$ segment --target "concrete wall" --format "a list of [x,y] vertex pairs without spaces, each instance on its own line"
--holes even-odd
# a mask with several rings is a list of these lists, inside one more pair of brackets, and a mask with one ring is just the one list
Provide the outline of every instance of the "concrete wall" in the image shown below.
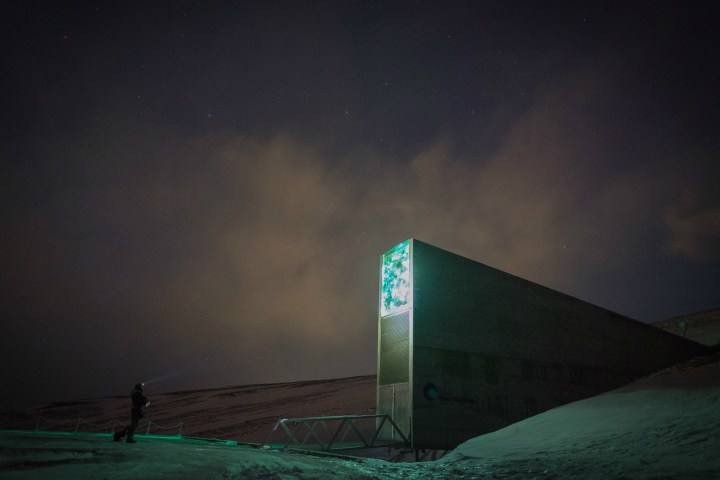
[[[387,402],[389,385],[378,385],[378,411],[397,414],[409,412],[409,418],[395,419],[411,430],[413,446],[417,448],[450,449],[469,438],[495,430],[553,407],[615,388],[653,371],[702,353],[704,347],[620,315],[413,239],[411,244],[413,291],[408,327],[408,385],[402,387],[407,394],[407,404],[399,406],[397,394],[391,409]],[[379,353],[380,371],[385,357]]]

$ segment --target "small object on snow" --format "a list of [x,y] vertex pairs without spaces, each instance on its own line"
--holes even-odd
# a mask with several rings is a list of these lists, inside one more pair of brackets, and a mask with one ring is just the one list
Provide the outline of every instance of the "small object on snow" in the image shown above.
[[128,432],[128,428],[127,426],[113,434],[113,441],[118,442],[124,439],[126,436]]

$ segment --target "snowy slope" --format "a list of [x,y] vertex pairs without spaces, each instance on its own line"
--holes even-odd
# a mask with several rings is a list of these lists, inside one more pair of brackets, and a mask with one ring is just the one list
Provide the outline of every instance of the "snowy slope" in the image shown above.
[[588,475],[621,478],[720,478],[720,356],[716,354],[659,373],[608,393],[560,407],[517,423],[499,431],[467,441],[444,459],[450,462],[464,461],[514,469],[519,465],[535,465],[564,478],[582,477]]

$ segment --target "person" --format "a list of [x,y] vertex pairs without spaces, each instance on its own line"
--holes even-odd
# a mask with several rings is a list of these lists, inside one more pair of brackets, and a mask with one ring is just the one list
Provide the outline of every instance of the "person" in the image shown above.
[[144,396],[143,389],[143,383],[137,383],[131,392],[132,407],[131,410],[131,423],[127,432],[127,443],[135,443],[134,434],[140,420],[144,416],[143,409],[152,403]]

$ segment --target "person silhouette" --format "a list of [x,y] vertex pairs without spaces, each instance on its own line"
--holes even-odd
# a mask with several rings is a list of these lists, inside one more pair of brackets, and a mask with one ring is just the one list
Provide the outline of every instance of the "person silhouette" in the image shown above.
[[137,383],[131,392],[132,409],[131,407],[131,422],[127,432],[127,443],[135,443],[134,434],[140,420],[144,416],[143,409],[152,403],[146,398],[143,392],[144,383]]

